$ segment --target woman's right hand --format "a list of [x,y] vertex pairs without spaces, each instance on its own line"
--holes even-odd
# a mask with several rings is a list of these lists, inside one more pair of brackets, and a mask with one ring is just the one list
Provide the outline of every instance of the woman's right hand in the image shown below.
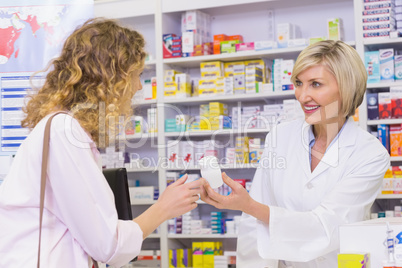
[[197,180],[189,183],[185,183],[189,175],[186,174],[175,182],[168,186],[163,192],[155,205],[160,206],[161,210],[164,214],[165,220],[167,220],[181,215],[197,207],[196,201],[199,200],[199,195],[205,181],[203,178]]

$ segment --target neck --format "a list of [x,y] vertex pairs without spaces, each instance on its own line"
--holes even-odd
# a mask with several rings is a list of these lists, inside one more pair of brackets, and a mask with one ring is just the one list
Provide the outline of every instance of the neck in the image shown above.
[[339,119],[331,122],[327,122],[313,125],[313,131],[316,141],[325,142],[327,148],[329,145],[339,132],[342,128],[346,120],[346,118],[337,118]]

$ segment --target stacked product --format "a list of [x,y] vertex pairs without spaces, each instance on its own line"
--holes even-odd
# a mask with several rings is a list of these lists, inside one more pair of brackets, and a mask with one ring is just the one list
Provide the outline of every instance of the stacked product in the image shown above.
[[[197,56],[212,52],[212,46],[209,42],[211,41],[211,36],[210,32],[211,26],[211,17],[207,14],[197,10],[193,10],[182,13],[181,27],[182,33],[182,56],[184,57]],[[207,46],[206,50],[204,46]]]
[[[398,37],[398,35],[395,29],[395,0],[386,1],[382,1],[364,0],[363,13],[363,37],[373,39],[371,38]],[[394,32],[396,36],[392,36]]]
[[169,252],[169,268],[173,268],[178,267],[176,268],[183,267],[193,267],[192,264],[192,250],[190,249],[170,249]]
[[163,37],[163,58],[175,58],[182,57],[182,39],[181,37],[176,35],[177,34],[164,34]]
[[365,52],[365,66],[367,71],[368,77],[368,83],[391,82],[398,80],[402,80],[402,55],[401,51],[396,51],[392,48],[385,49],[381,49],[378,51],[373,51]]
[[167,70],[165,71],[164,80],[164,97],[174,97],[178,98],[189,97],[191,96],[192,89],[191,88],[191,80],[189,75],[185,73],[181,73],[177,71],[173,70]]
[[216,242],[193,242],[192,244],[193,258],[193,267],[213,268],[215,267],[214,258],[215,255],[223,255],[223,243],[220,241]]
[[384,176],[381,194],[402,194],[402,173],[401,166],[393,166],[389,169],[388,169]]

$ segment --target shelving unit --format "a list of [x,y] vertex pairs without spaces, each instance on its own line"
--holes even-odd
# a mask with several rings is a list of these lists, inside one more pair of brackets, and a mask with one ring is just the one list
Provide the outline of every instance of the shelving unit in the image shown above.
[[[102,0],[95,3],[95,15],[116,18],[142,32],[147,42],[147,50],[153,55],[153,59],[146,63],[146,70],[156,76],[158,86],[157,99],[133,103],[137,110],[149,107],[158,107],[158,133],[151,135],[146,134],[121,137],[126,140],[145,140],[147,148],[140,152],[158,159],[166,158],[166,141],[176,138],[200,139],[214,137],[224,139],[231,135],[246,135],[250,134],[262,136],[269,132],[269,129],[225,130],[215,131],[179,132],[164,132],[164,119],[168,118],[168,107],[181,107],[181,109],[190,109],[197,105],[215,101],[219,101],[233,105],[244,103],[270,103],[285,99],[295,98],[293,91],[264,94],[260,93],[246,95],[196,97],[177,99],[164,98],[162,88],[164,71],[168,69],[177,69],[199,77],[199,66],[201,62],[219,60],[223,62],[261,58],[272,59],[278,58],[296,59],[303,47],[267,50],[183,58],[162,59],[162,35],[168,33],[180,34],[180,14],[187,10],[197,9],[211,15],[213,19],[211,29],[212,35],[225,33],[229,35],[242,34],[246,42],[253,41],[266,40],[265,23],[267,10],[275,10],[275,24],[289,22],[299,26],[298,31],[302,38],[327,35],[325,24],[328,18],[341,17],[344,25],[344,41],[355,47],[361,57],[364,58],[364,51],[389,45],[402,47],[402,38],[394,40],[362,40],[362,0],[342,0],[338,1],[320,0],[299,1],[295,0],[280,1],[274,0],[191,0],[120,0],[110,1]],[[167,234],[167,223],[162,223],[159,234],[150,235],[154,239],[159,239],[161,254],[161,268],[168,268],[168,248],[195,241],[225,239],[225,243],[235,250],[236,235],[189,235]],[[130,176],[138,177],[143,174],[152,179],[154,186],[158,187],[161,194],[166,187],[166,171],[184,171],[183,168],[163,168],[158,166],[157,170],[153,168],[129,169]],[[359,112],[359,125],[364,129],[379,124],[402,123],[400,119],[367,121],[366,100],[364,101]],[[256,165],[236,166],[222,165],[221,168],[230,172],[244,172],[252,178]],[[369,84],[367,88],[386,90],[391,86],[402,84],[402,83],[387,83]],[[377,199],[402,198],[402,195],[381,196]],[[199,168],[191,167],[185,171],[198,172]],[[392,157],[391,161],[402,161],[402,157]],[[201,201],[198,201],[199,206],[210,206]],[[138,204],[141,208],[154,203]]]

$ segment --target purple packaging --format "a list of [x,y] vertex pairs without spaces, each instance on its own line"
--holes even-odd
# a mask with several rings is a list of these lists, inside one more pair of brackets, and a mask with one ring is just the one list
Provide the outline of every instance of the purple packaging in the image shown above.
[[371,120],[378,120],[379,118],[379,114],[378,97],[378,93],[367,93],[367,103],[368,119]]

